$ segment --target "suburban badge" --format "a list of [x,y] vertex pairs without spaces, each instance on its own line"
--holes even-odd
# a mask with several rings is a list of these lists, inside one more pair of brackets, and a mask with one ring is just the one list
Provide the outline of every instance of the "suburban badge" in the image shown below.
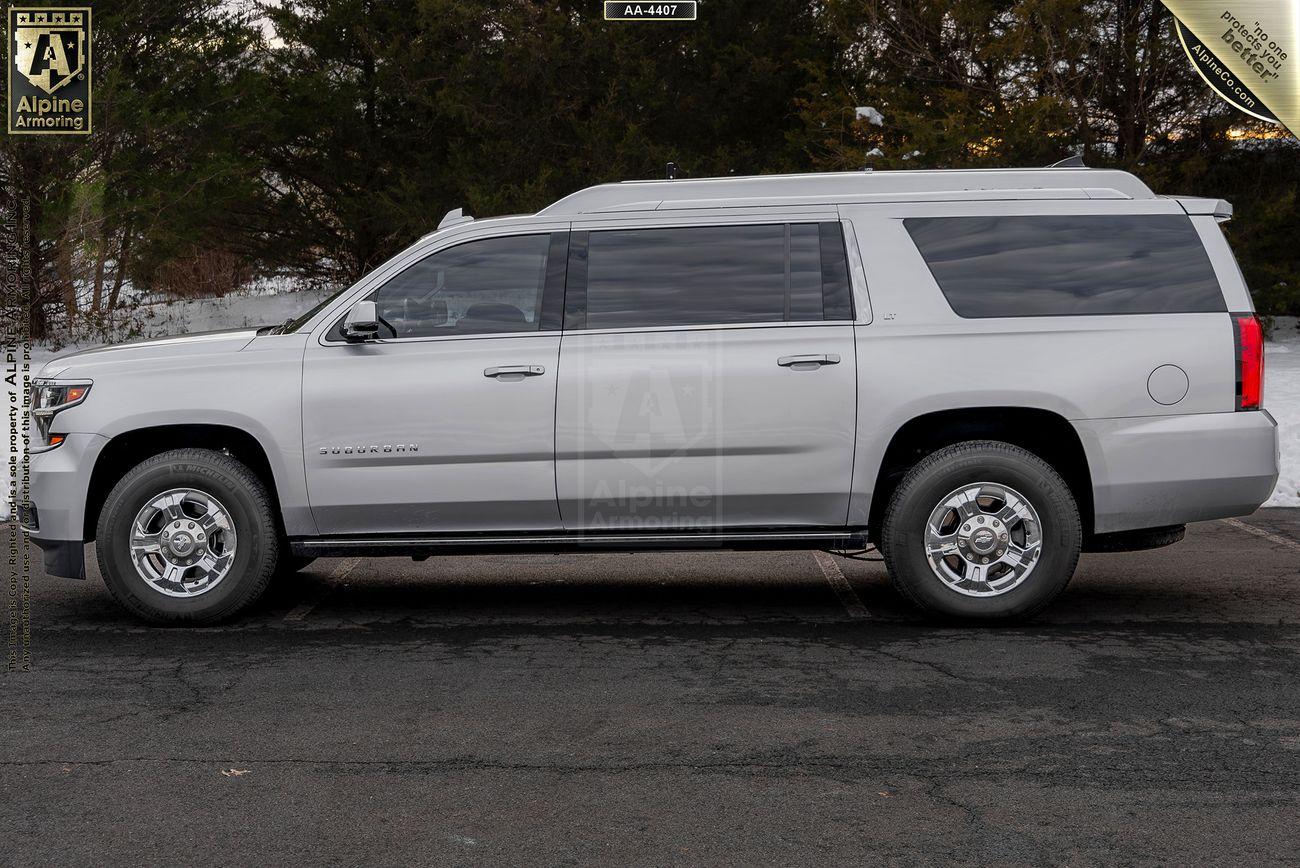
[[368,454],[391,453],[412,453],[420,451],[418,444],[403,444],[387,445],[349,446],[323,446],[319,448],[319,454],[323,455],[332,454]]

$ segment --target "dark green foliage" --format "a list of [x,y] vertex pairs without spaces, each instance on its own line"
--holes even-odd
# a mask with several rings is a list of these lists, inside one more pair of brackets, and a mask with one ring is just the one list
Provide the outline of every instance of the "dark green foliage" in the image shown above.
[[257,56],[260,29],[220,0],[173,0],[167,4],[104,0],[93,5],[93,134],[88,137],[7,137],[0,148],[5,207],[16,207],[18,195],[30,203],[39,237],[29,245],[38,303],[63,302],[53,311],[39,303],[32,311],[32,331],[38,338],[76,314],[111,307],[127,273],[141,287],[155,282],[162,267],[179,259],[221,250],[250,261],[255,253],[249,218],[259,209],[262,159],[257,143],[258,112],[264,78],[250,61]]
[[443,211],[462,206],[477,214],[536,210],[559,196],[596,181],[659,176],[670,159],[694,175],[806,168],[807,157],[785,137],[799,122],[794,101],[811,79],[808,69],[830,62],[833,45],[818,33],[810,4],[796,0],[721,0],[708,6],[708,27],[679,24],[609,25],[600,18],[598,4],[468,4],[446,0],[290,0],[268,11],[284,44],[271,52],[279,110],[270,168],[284,186],[282,229],[307,261],[323,253],[348,277],[355,277],[434,225]]

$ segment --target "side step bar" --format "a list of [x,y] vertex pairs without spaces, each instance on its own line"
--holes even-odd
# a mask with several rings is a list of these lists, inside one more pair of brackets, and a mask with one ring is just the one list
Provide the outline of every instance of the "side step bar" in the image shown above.
[[677,532],[561,533],[490,535],[484,534],[409,536],[303,537],[289,539],[292,554],[315,557],[456,555],[523,552],[546,553],[584,551],[630,552],[648,550],[665,551],[708,550],[839,549],[851,550],[867,547],[866,529],[843,528],[819,530],[757,530],[706,532]]

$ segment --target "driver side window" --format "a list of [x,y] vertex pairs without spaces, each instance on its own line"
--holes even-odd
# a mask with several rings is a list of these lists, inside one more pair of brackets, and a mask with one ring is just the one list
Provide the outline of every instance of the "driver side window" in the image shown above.
[[381,324],[381,336],[403,338],[538,331],[549,244],[549,234],[494,238],[468,242],[434,253],[392,277],[372,296],[382,321],[391,327],[391,332]]

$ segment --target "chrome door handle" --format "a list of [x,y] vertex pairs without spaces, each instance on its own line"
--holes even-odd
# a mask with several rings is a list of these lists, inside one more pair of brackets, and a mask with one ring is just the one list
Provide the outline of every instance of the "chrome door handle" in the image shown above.
[[841,360],[840,354],[806,354],[802,355],[781,356],[777,361],[778,365],[785,367],[793,367],[797,369],[806,369],[816,366],[839,364]]
[[492,378],[513,375],[517,375],[521,377],[539,376],[545,373],[545,367],[538,365],[514,365],[512,366],[503,366],[491,367],[484,369],[484,376]]

